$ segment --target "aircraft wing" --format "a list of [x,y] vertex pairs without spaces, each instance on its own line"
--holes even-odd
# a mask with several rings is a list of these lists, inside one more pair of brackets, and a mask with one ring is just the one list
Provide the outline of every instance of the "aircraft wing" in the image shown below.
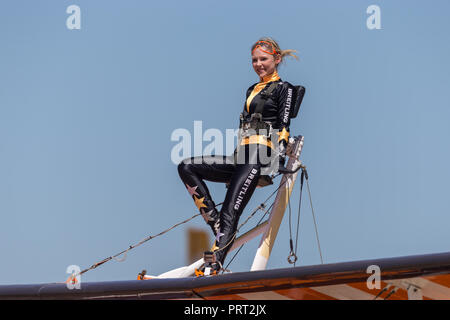
[[[217,276],[196,278],[161,279],[118,281],[80,283],[81,288],[69,290],[65,283],[18,285],[0,285],[0,299],[195,299],[218,300],[266,300],[285,299],[308,300],[325,300],[410,299],[429,299],[446,300],[450,299],[450,252],[389,258],[295,267],[260,271],[229,273]],[[371,266],[378,266],[380,271],[379,288],[371,288],[376,284],[367,269]]]

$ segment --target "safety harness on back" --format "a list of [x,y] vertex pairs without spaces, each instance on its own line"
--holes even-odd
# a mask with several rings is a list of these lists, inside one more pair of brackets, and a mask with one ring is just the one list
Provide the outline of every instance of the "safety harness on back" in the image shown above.
[[[239,137],[240,139],[248,137],[252,135],[262,135],[268,137],[272,136],[273,128],[271,122],[263,121],[263,112],[264,106],[267,100],[272,97],[274,91],[279,83],[280,82],[272,82],[267,89],[263,89],[255,98],[259,99],[253,112],[250,116],[250,119],[246,119],[243,113],[240,114],[240,133]],[[302,86],[294,86],[294,91],[292,103],[290,111],[289,111],[291,119],[295,118],[298,114],[303,97],[306,89]]]
[[[254,141],[261,142],[271,148],[274,148],[270,139],[273,133],[272,122],[263,121],[263,112],[266,101],[273,96],[274,91],[279,83],[280,82],[272,82],[267,88],[262,90],[255,98],[259,99],[256,104],[254,111],[250,116],[250,119],[244,117],[243,113],[240,114],[240,125],[238,146],[241,145],[245,145]],[[299,111],[302,100],[306,89],[302,86],[294,86],[294,92],[292,98],[291,108],[289,111],[289,117],[292,119],[296,117]],[[262,175],[259,180],[258,185],[260,187],[272,184],[271,174],[267,175]]]

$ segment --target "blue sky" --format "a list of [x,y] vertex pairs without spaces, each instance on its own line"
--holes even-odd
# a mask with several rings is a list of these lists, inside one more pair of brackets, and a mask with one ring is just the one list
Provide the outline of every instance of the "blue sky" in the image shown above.
[[[306,136],[302,160],[307,167],[325,263],[449,251],[450,206],[447,193],[450,131],[449,125],[450,45],[448,41],[450,3],[446,1],[266,1],[85,1],[20,1],[2,1],[0,8],[0,247],[1,257],[0,284],[40,283],[62,281],[67,277],[66,268],[74,264],[84,268],[116,253],[141,240],[195,214],[196,209],[180,179],[170,155],[175,143],[170,138],[175,129],[182,128],[193,131],[194,121],[203,121],[203,129],[216,128],[222,131],[236,127],[248,87],[259,80],[250,64],[250,46],[263,35],[275,38],[283,49],[297,49],[300,61],[288,59],[278,72],[283,80],[306,87],[307,92],[298,118],[292,121],[290,132]],[[151,274],[158,274],[186,264],[185,235],[188,227],[208,228],[200,217],[188,224],[131,251],[124,262],[112,261],[84,275],[82,281],[132,280],[144,268]],[[299,241],[299,265],[312,265],[320,263],[310,209],[304,192]],[[268,268],[290,267],[286,259],[289,253],[288,220],[286,214]],[[258,240],[245,246],[231,267],[234,272],[250,269]],[[74,3],[81,8],[81,30],[68,30],[66,8]],[[366,7],[377,4],[381,10],[381,30],[368,30]],[[257,191],[242,216],[242,220],[273,191],[273,186]],[[222,202],[226,189],[222,184],[209,184],[216,203]],[[296,216],[299,189],[297,183],[292,204]],[[255,225],[259,215],[249,223]]]

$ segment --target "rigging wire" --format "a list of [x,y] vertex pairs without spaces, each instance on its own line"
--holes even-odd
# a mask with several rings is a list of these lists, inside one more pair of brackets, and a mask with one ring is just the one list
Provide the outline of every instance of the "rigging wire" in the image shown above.
[[[305,166],[302,165],[301,182],[300,187],[300,191],[298,212],[296,234],[295,249],[293,249],[292,239],[291,224],[291,215],[290,196],[288,197],[289,215],[290,242],[290,247],[291,251],[288,257],[288,262],[294,264],[294,268],[297,260],[297,254],[299,234],[300,214],[301,210],[302,194],[305,177],[306,178],[310,202],[315,228],[316,237],[318,245],[319,255],[320,253],[321,262],[323,265],[323,257],[321,249],[318,231],[317,224],[315,217],[314,209],[312,203],[312,199],[308,181],[308,174]],[[225,268],[226,270],[230,265],[231,263],[236,257],[244,245],[243,243],[239,248]],[[265,213],[255,227],[259,226],[262,220],[265,216],[270,211],[274,204],[274,201],[271,206],[265,211]],[[283,186],[287,181],[287,179],[280,184],[280,185],[272,194],[269,198]],[[290,191],[288,186],[288,192]],[[240,230],[238,229],[236,233]],[[229,244],[232,242],[231,240]],[[248,221],[247,220],[244,224]]]
[[297,217],[296,237],[295,244],[295,249],[293,248],[293,244],[291,228],[291,212],[290,201],[288,202],[289,206],[289,221],[290,241],[290,253],[288,257],[288,262],[294,266],[295,268],[298,258],[297,254],[298,250],[299,228],[301,210],[301,206],[302,194],[304,178],[305,170],[306,170],[304,166],[302,166],[301,179],[300,188],[299,201]]
[[321,249],[319,237],[317,225],[316,221],[314,208],[313,206],[310,188],[309,183],[308,174],[305,167],[305,175],[307,187],[310,203],[312,213],[315,229],[316,238],[321,261],[322,265],[323,264],[323,260],[322,251]]
[[295,251],[294,253],[294,249],[292,237],[291,216],[291,208],[290,201],[291,193],[290,186],[288,186],[288,199],[289,219],[289,233],[290,239],[289,237],[290,252],[287,258],[287,261],[291,264],[295,264],[298,259],[296,253]]
[[[302,195],[303,189],[304,175],[305,169],[302,168],[301,176],[300,191],[299,199],[298,212],[297,221],[296,234],[295,253],[296,255],[297,253],[298,244],[299,234],[299,229],[301,210]],[[294,265],[295,267],[295,262]]]
[[[143,239],[136,244],[130,246],[126,249],[114,255],[104,259],[77,273],[70,276],[69,279],[74,279],[79,276],[102,265],[107,262],[113,259],[120,262],[124,261],[126,258],[126,254],[131,250],[141,245],[146,242],[155,238],[161,236],[175,228],[192,220],[202,214],[198,213],[189,218],[178,223],[163,231],[155,235],[151,235]],[[225,246],[218,250],[222,250],[233,242],[235,238],[241,227],[247,223],[250,218],[252,218],[257,211],[264,208],[267,201],[286,183],[287,179],[284,180],[278,187],[261,205],[254,209],[252,213],[237,229],[229,243]],[[122,255],[124,255],[124,258],[120,259],[117,258]],[[216,205],[216,207],[224,203],[223,202]],[[273,177],[275,178],[281,174],[279,174]]]
[[[256,208],[254,210],[241,225],[237,228],[229,242],[224,246],[223,247],[216,250],[216,252],[219,251],[223,250],[233,243],[235,239],[237,234],[240,230],[240,228],[248,222],[255,214],[258,211],[265,208],[265,204],[281,187],[285,185],[288,180],[287,178],[286,178],[282,180],[282,181],[275,191],[273,191],[271,195],[260,205]],[[277,174],[274,178],[278,176],[280,174]]]
[[[155,235],[151,235],[143,239],[137,243],[118,253],[102,260],[81,271],[77,274],[73,274],[70,278],[73,279],[87,272],[96,268],[113,259],[119,262],[125,261],[128,252],[148,241],[163,235],[177,227],[192,220],[202,214],[198,213],[191,217],[178,223],[163,231]],[[269,208],[270,209],[265,210],[265,204],[281,187],[285,185],[288,179],[284,178],[280,184],[263,203],[258,206],[237,229],[234,233],[232,239],[223,247],[217,250],[222,250],[230,245],[235,239],[237,234],[242,226],[244,226],[260,209],[266,212],[265,213],[258,223],[257,226],[259,225],[266,214],[270,211],[274,204],[274,201]],[[299,213],[297,223],[297,231],[295,251],[294,253],[293,250],[292,236],[291,223],[290,192],[288,197],[289,211],[289,218],[291,255],[295,258],[294,264],[297,260],[297,255],[296,257],[300,214],[300,205],[299,208]],[[322,251],[321,251],[314,211],[313,207],[306,169],[302,164],[302,178],[305,171],[305,173],[312,212],[315,226],[317,242],[318,242],[320,256],[323,265]],[[243,244],[235,254],[225,268],[227,268],[242,248]],[[272,178],[278,177],[282,173],[279,173]],[[216,207],[224,203],[223,202],[216,205]],[[290,187],[288,185],[288,191],[290,191]],[[122,254],[124,258],[119,258]],[[300,195],[300,204],[301,202],[301,193]]]
[[[137,247],[150,240],[163,235],[168,232],[177,227],[190,221],[200,215],[200,213],[198,213],[190,218],[178,223],[167,229],[155,235],[148,236],[137,243],[133,245],[131,245],[126,249],[114,255],[104,259],[90,266],[90,267],[83,270],[78,273],[71,276],[72,279],[85,273],[96,268],[105,263],[113,259],[119,262],[125,261],[127,252]],[[124,255],[124,258],[120,259],[117,258],[122,255]]]
[[[224,269],[226,270],[231,264],[238,254],[243,247],[244,247],[245,243],[244,242],[234,254],[233,256],[228,263]],[[255,228],[259,226],[263,220],[265,216],[269,213],[272,208],[274,204],[274,202],[273,202],[270,207],[266,210],[263,209],[265,213],[264,214],[258,222]]]

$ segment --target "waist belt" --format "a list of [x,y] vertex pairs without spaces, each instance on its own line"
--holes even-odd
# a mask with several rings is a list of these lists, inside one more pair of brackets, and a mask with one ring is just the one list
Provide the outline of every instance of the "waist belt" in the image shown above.
[[250,120],[246,121],[243,116],[241,112],[240,119],[240,127],[241,131],[250,133],[248,134],[250,135],[259,134],[269,136],[272,132],[272,126],[270,122],[268,122],[262,121],[262,116],[260,113],[256,113],[252,114]]
[[257,144],[262,144],[273,149],[274,149],[274,147],[271,141],[266,136],[262,135],[251,135],[253,136],[243,137],[241,140],[240,145]]
[[255,144],[263,144],[273,149],[274,147],[270,140],[273,130],[271,123],[262,121],[262,115],[258,113],[253,113],[251,117],[250,121],[243,121],[243,116],[241,113],[241,124],[239,134],[240,145]]

